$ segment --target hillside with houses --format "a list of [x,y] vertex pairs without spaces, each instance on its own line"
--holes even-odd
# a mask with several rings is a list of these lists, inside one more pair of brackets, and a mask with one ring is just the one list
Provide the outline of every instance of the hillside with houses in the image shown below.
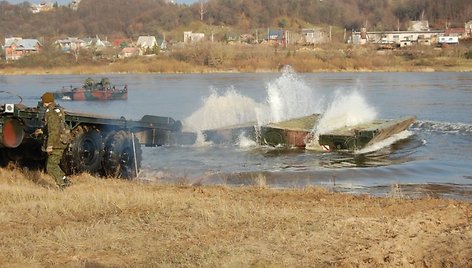
[[[343,50],[345,55],[350,55],[361,47],[369,47],[370,51],[407,49],[438,50],[452,46],[459,50],[459,56],[468,59],[472,56],[470,45],[472,38],[472,3],[465,1],[450,3],[446,1],[416,1],[303,1],[241,1],[237,2],[213,0],[201,1],[190,6],[175,4],[171,1],[149,0],[132,1],[128,0],[105,0],[101,1],[81,0],[62,6],[45,1],[37,5],[26,3],[15,5],[0,1],[0,36],[4,40],[0,55],[3,67],[32,67],[35,63],[55,67],[66,67],[72,64],[89,64],[94,61],[111,62],[132,58],[166,57],[179,61],[211,67],[225,66],[230,69],[229,62],[235,62],[237,57],[231,52],[210,51],[204,60],[195,60],[192,51],[213,46],[212,50],[231,50],[235,47],[243,46],[245,51],[255,57],[265,57],[267,51],[285,52],[293,56],[298,51],[316,51],[334,48]],[[452,54],[435,52],[439,56]],[[283,64],[281,60],[270,68]],[[56,58],[54,65],[51,57]]]

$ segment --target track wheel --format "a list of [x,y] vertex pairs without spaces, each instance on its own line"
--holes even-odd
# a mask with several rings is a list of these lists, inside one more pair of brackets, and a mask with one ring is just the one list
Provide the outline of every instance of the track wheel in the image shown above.
[[108,137],[105,144],[105,152],[103,165],[104,171],[106,176],[127,179],[132,179],[136,177],[141,166],[142,154],[141,146],[138,139],[134,136],[134,140],[131,133],[124,131],[119,131]]
[[98,130],[94,128],[78,127],[73,133],[73,139],[68,148],[63,166],[63,168],[67,174],[86,172],[93,174],[98,173],[102,167],[103,147],[103,140]]

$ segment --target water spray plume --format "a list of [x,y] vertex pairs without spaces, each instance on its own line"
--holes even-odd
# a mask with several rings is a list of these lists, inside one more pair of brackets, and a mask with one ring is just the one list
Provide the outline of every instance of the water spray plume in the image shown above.
[[223,94],[225,95],[219,95],[214,89],[208,98],[204,99],[203,106],[196,111],[190,116],[183,120],[184,123],[185,131],[198,131],[217,128],[227,126],[256,121],[256,113],[255,108],[261,105],[250,98],[242,95],[233,89],[230,89]]
[[328,106],[327,110],[323,114],[317,125],[314,127],[313,132],[310,136],[311,140],[309,142],[310,144],[306,146],[311,149],[318,147],[318,136],[343,127],[353,126],[364,123],[367,123],[376,119],[377,114],[375,109],[369,105],[363,96],[356,90],[344,96],[340,91],[336,92],[333,102]]
[[[201,132],[203,130],[213,129],[252,122],[257,122],[258,126],[273,122],[278,122],[303,116],[319,112],[319,107],[318,103],[321,103],[321,98],[315,99],[313,90],[309,88],[299,76],[298,77],[291,67],[285,67],[281,76],[271,83],[267,83],[267,98],[265,103],[259,103],[248,97],[242,95],[233,88],[231,88],[221,95],[216,90],[212,90],[210,96],[204,99],[202,106],[190,116],[183,120],[185,131]],[[200,140],[204,139],[203,135],[199,135]]]
[[267,101],[269,108],[269,113],[265,121],[259,121],[260,125],[272,122],[279,122],[319,112],[319,98],[317,102],[313,90],[307,86],[303,80],[296,74],[290,66],[285,66],[282,72],[282,76],[277,79],[272,83],[269,83],[267,87]]
[[392,136],[385,139],[370,146],[364,148],[355,152],[357,154],[363,154],[376,151],[391,145],[400,140],[406,139],[414,134],[412,131],[406,130],[399,133],[392,135]]

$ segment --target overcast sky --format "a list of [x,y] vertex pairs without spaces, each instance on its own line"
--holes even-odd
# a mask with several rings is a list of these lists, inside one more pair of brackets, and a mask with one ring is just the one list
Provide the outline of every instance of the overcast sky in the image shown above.
[[[71,2],[71,0],[51,0],[52,4],[56,2],[61,5],[67,4]],[[189,4],[197,2],[199,0],[175,0],[176,3],[182,3]],[[7,2],[9,2],[13,4],[16,4],[21,3],[26,1],[24,0],[7,0]],[[38,4],[42,1],[40,0],[27,0],[27,2]]]

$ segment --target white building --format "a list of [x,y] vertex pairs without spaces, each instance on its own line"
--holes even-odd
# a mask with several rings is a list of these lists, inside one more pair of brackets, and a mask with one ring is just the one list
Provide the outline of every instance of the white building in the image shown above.
[[191,31],[185,31],[184,34],[184,43],[193,43],[201,41],[204,39],[205,35],[204,33],[194,33]]
[[418,44],[429,45],[433,44],[438,43],[438,38],[444,35],[444,31],[440,30],[430,30],[428,31],[387,31],[369,32],[365,31],[357,32],[353,32],[349,42],[353,44],[365,44],[369,43],[374,44],[394,44],[400,46],[406,46],[414,44]]
[[85,47],[86,46],[86,42],[83,40],[76,37],[68,37],[68,38],[55,41],[54,44],[62,50],[66,52],[75,51]]
[[301,32],[302,38],[303,43],[307,45],[318,44],[327,42],[327,38],[325,32],[320,29],[311,28],[309,29],[302,29]]
[[158,46],[158,44],[156,38],[153,36],[139,36],[138,40],[137,41],[137,46],[144,50],[149,49],[151,49],[157,46]]
[[459,37],[457,36],[440,36],[439,39],[438,43],[443,45],[446,44],[459,44]]

